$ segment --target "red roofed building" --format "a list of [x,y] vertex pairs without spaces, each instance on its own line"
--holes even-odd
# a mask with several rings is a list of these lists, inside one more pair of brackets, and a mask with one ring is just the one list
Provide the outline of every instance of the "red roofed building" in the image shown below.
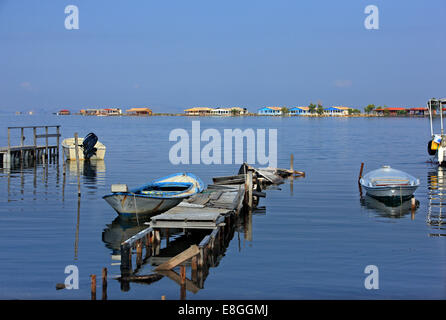
[[424,116],[429,114],[428,108],[422,107],[414,107],[409,109],[409,114],[412,115]]
[[71,114],[69,110],[65,109],[61,110],[56,114],[59,115],[69,115]]
[[378,108],[374,110],[377,114],[382,116],[383,115],[397,116],[398,115],[401,113],[406,112],[409,110],[405,108],[395,107],[387,107],[385,108]]

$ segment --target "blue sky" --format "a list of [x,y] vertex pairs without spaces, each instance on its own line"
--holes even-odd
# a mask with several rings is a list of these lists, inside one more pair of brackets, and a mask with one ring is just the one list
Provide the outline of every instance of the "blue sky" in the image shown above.
[[[443,75],[446,64],[446,2],[442,0],[419,1],[329,0],[286,1],[282,0],[205,0],[133,1],[68,0],[40,1],[0,0],[0,111],[35,110],[43,109],[51,111],[67,108],[74,111],[87,107],[115,107],[150,106],[156,112],[175,112],[191,106],[244,106],[253,111],[264,105],[292,106],[320,102],[324,105],[343,105],[362,108],[368,104],[399,106],[423,105],[429,97],[446,97]],[[364,27],[365,7],[372,4],[379,8],[380,30],[368,30]],[[65,30],[65,7],[71,3],[79,8],[79,30]]]

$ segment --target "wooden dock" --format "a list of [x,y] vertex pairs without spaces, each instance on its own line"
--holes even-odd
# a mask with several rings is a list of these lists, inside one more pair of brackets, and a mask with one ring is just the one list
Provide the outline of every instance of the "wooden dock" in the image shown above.
[[[59,161],[60,130],[60,125],[54,126],[35,126],[13,127],[8,127],[8,145],[5,147],[0,147],[0,152],[1,162],[4,168],[9,166],[14,163],[18,162],[22,163],[28,161],[38,161],[42,160],[44,162]],[[20,130],[20,139],[19,144],[15,145],[11,144],[11,130]],[[32,144],[25,144],[25,130],[29,130],[32,129],[32,137],[33,139]],[[49,141],[49,138],[56,138],[56,143],[52,145]],[[45,144],[38,144],[38,139],[45,139]],[[55,132],[51,133],[48,130],[55,128]],[[41,131],[44,128],[44,133],[37,131]]]
[[[268,185],[281,184],[286,177],[305,177],[305,172],[294,171],[292,164],[290,170],[271,168],[256,169],[244,163],[236,176],[218,177],[213,179],[214,185],[209,185],[206,190],[184,201],[177,206],[161,214],[151,217],[150,221],[146,222],[147,228],[143,230],[121,243],[121,275],[119,279],[123,291],[128,291],[130,282],[142,282],[150,283],[158,280],[165,276],[178,283],[181,288],[181,299],[185,298],[186,290],[194,293],[203,288],[209,268],[217,266],[232,238],[240,220],[252,221],[252,211],[256,208],[260,197],[265,197],[266,193],[262,192]],[[182,229],[184,234],[199,235],[204,234],[201,239],[191,242],[180,243],[179,240],[169,241],[169,230]],[[146,275],[139,275],[142,266],[148,263],[155,267],[152,274]],[[190,279],[186,278],[185,271],[186,266],[190,268]],[[136,252],[136,268],[133,268],[132,255]],[[161,248],[162,234],[166,240],[166,246]],[[180,267],[180,274],[173,271],[175,267]],[[146,252],[143,257],[143,248]]]

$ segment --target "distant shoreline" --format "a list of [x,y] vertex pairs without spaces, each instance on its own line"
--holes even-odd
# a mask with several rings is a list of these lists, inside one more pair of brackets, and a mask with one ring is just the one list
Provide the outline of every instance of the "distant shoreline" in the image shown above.
[[[425,118],[430,116],[428,115],[413,115],[409,114],[399,115],[391,115],[369,114],[336,115],[323,114],[321,115],[317,114],[309,115],[263,115],[255,113],[251,113],[242,115],[194,115],[179,113],[153,113],[150,115],[135,115],[131,114],[109,115],[85,115],[80,113],[64,114],[51,113],[51,114],[61,116],[72,116],[95,117],[128,117],[147,118],[159,116],[182,117],[189,117],[194,118],[198,117],[203,118],[226,118],[249,117],[279,118],[365,118],[369,117],[378,118]],[[19,113],[13,114],[3,113],[0,115],[14,115],[18,116],[23,115],[39,115],[45,113]],[[433,115],[433,117],[437,117],[440,115]]]

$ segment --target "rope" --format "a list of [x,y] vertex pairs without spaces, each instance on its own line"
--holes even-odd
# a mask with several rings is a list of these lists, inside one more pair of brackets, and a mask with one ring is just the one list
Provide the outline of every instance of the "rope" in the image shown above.
[[136,217],[138,226],[140,225],[139,222],[137,207],[136,202],[136,197],[134,193],[133,194],[134,202]]

